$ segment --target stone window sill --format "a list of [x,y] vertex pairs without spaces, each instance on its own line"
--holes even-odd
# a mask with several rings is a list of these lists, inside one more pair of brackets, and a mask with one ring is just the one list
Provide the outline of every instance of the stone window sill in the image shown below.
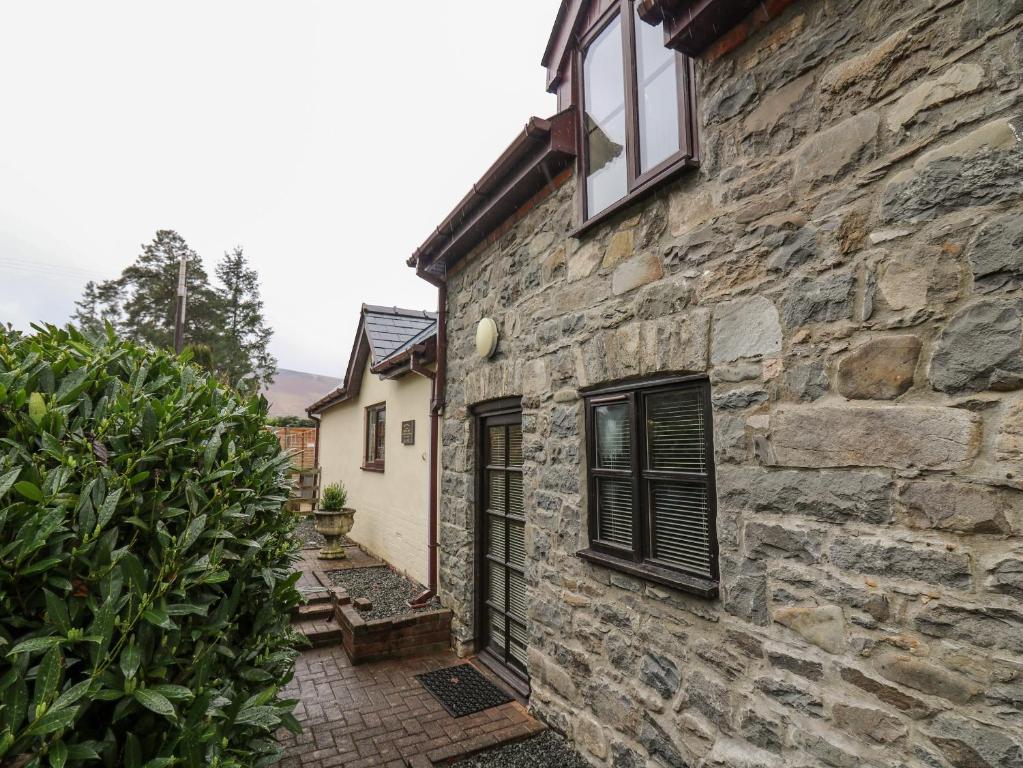
[[384,473],[385,469],[383,464],[375,464],[374,463],[361,465],[361,469],[364,471]]
[[680,573],[646,563],[640,563],[629,561],[590,549],[577,551],[577,556],[586,561],[666,586],[704,598],[715,598],[718,594],[718,582]]

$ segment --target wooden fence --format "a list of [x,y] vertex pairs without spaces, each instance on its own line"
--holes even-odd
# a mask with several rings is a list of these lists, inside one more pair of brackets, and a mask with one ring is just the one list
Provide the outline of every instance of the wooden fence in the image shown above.
[[276,427],[272,429],[279,439],[282,449],[293,454],[293,466],[299,470],[310,470],[315,469],[316,459],[316,445],[317,427]]
[[303,512],[314,510],[318,498],[319,488],[319,474],[316,467],[316,447],[317,427],[275,427],[273,430],[281,444],[282,449],[292,454],[293,471],[291,477],[294,487],[288,507]]
[[320,476],[318,470],[305,470],[300,472],[296,471],[291,476],[293,487],[291,498],[288,504],[288,508],[304,513],[313,511],[317,506],[319,494],[319,480]]

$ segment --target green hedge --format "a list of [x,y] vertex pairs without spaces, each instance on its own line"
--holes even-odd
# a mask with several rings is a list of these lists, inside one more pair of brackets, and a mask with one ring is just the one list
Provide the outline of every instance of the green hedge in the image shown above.
[[277,694],[292,675],[296,641],[288,619],[299,598],[293,571],[295,516],[282,510],[289,491],[285,472],[290,462],[266,424],[266,401],[246,400],[173,355],[106,338],[92,341],[73,331],[45,327],[28,336],[0,328],[0,765],[57,766],[257,766],[275,763],[279,750],[273,735],[282,725],[297,730],[290,703]]

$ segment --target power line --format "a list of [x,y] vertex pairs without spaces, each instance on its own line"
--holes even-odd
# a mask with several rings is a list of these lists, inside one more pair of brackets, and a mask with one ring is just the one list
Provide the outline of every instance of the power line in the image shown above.
[[82,267],[60,262],[50,262],[37,259],[28,259],[7,255],[0,255],[0,263],[6,263],[34,268],[59,270],[89,274],[93,273],[92,270],[84,269]]
[[86,279],[104,279],[95,272],[69,265],[52,262],[30,261],[0,255],[0,271],[48,277],[73,279],[79,281]]

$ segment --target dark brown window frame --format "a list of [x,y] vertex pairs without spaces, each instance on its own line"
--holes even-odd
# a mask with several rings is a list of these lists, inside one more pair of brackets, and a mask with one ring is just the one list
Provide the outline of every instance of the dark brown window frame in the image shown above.
[[[385,472],[386,450],[383,458],[370,457],[370,425],[380,423],[372,421],[372,413],[386,412],[386,402],[380,402],[365,407],[364,414],[363,464],[361,468],[366,471]],[[374,432],[374,446],[378,444],[377,432]],[[384,429],[384,439],[386,439],[386,418],[385,416]]]
[[[635,203],[659,185],[686,169],[699,166],[699,146],[696,122],[695,71],[692,59],[676,52],[676,73],[681,96],[678,101],[680,137],[680,150],[644,173],[640,170],[638,89],[634,6],[638,0],[616,0],[581,37],[572,58],[572,85],[577,112],[577,191],[576,196],[579,225],[571,234],[577,236]],[[589,216],[586,186],[586,170],[588,166],[588,151],[585,128],[586,112],[583,62],[590,44],[620,15],[622,22],[622,31],[626,121],[627,191],[623,197],[595,214]]]
[[[704,412],[712,415],[709,380],[703,375],[678,375],[604,386],[583,391],[586,428],[585,443],[587,467],[588,538],[589,547],[576,553],[581,559],[703,597],[715,597],[718,593],[719,572],[716,523],[717,516],[713,435],[713,424],[709,425],[705,437],[706,484],[711,578],[691,573],[658,561],[650,555],[652,551],[651,532],[654,523],[646,490],[647,483],[660,479],[667,479],[667,473],[646,468],[647,450],[644,419],[646,398],[654,394],[682,389],[699,390]],[[601,477],[626,477],[632,482],[633,502],[633,544],[631,549],[601,541],[595,537],[598,530],[597,479]],[[597,468],[596,454],[597,446],[594,411],[599,406],[626,402],[630,407],[631,451],[631,469],[626,471]]]
[[529,676],[484,652],[486,610],[487,608],[483,583],[485,573],[484,560],[487,556],[487,543],[484,537],[485,530],[484,519],[486,513],[484,472],[487,465],[487,447],[484,431],[484,422],[503,418],[522,419],[522,405],[520,397],[509,397],[481,403],[469,408],[473,419],[473,455],[475,463],[474,480],[474,506],[473,523],[474,527],[473,588],[473,625],[474,647],[479,659],[492,671],[521,696],[528,698],[530,694]]

